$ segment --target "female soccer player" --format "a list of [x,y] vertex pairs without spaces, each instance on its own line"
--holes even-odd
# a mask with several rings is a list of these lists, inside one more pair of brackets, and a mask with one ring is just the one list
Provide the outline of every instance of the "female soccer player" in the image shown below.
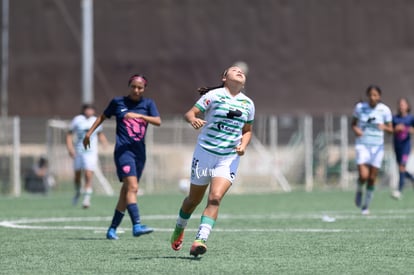
[[[356,143],[355,147],[356,153],[356,160],[359,174],[355,199],[355,203],[357,207],[361,207],[363,215],[369,215],[369,206],[372,199],[378,170],[381,166],[384,154],[384,132],[393,133],[392,122],[392,114],[389,107],[380,102],[381,98],[381,89],[377,86],[372,85],[367,88],[366,93],[368,100],[367,102],[361,102],[356,105],[354,110],[352,124],[352,129],[356,136]],[[364,203],[362,200],[364,184],[367,183]]]
[[[81,194],[82,172],[84,177],[84,195],[82,205],[83,209],[90,207],[91,201],[91,196],[93,191],[92,184],[93,177],[98,161],[98,139],[103,145],[107,145],[107,140],[102,130],[102,126],[98,127],[96,133],[90,136],[90,148],[86,151],[82,143],[86,132],[87,132],[96,120],[95,109],[91,104],[83,104],[81,114],[74,117],[70,125],[69,130],[66,136],[66,144],[68,152],[71,158],[73,158],[74,164],[74,175],[75,195],[72,202],[74,206],[76,205]],[[73,139],[75,135],[75,140]]]
[[[191,183],[188,196],[183,201],[179,213],[174,231],[171,237],[171,245],[173,250],[180,250],[183,244],[184,230],[191,215],[202,200],[209,183],[210,185],[207,204],[202,214],[198,231],[189,253],[195,257],[205,253],[207,249],[206,242],[217,218],[220,202],[234,181],[239,163],[240,156],[244,155],[247,146],[251,139],[255,108],[252,100],[242,93],[246,79],[245,75],[239,67],[234,66],[227,69],[222,76],[222,85],[212,88],[200,88],[199,92],[203,95],[185,115],[185,119],[195,129],[201,129],[193,155],[191,171]],[[200,118],[202,114],[204,119]]]
[[407,178],[414,182],[414,178],[413,175],[406,171],[406,166],[407,162],[411,149],[411,140],[410,136],[414,126],[414,117],[410,113],[410,106],[407,99],[401,97],[398,102],[398,110],[397,114],[393,116],[393,123],[394,131],[393,140],[394,150],[399,168],[399,181],[398,190],[395,190],[392,194],[393,198],[400,199],[401,195],[405,182],[405,178]]
[[114,158],[117,170],[118,179],[123,182],[118,201],[112,221],[106,235],[107,239],[119,239],[115,231],[122,221],[126,209],[127,209],[133,225],[132,232],[133,236],[139,236],[145,234],[151,233],[153,229],[140,224],[140,216],[137,201],[137,195],[139,183],[146,159],[145,136],[148,124],[156,125],[157,126],[161,125],[161,119],[157,107],[152,99],[142,97],[148,82],[145,76],[137,74],[130,77],[128,82],[129,92],[129,96],[117,97],[113,98],[103,113],[95,122],[86,134],[83,143],[85,148],[90,147],[90,138],[92,134],[103,121],[112,116],[116,116],[116,141],[114,153]]

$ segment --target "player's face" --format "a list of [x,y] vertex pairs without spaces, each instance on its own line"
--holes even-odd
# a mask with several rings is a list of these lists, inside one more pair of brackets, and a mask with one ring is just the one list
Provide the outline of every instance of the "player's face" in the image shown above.
[[135,98],[136,97],[140,97],[145,90],[145,83],[139,79],[134,79],[131,83],[129,87],[130,89],[130,95]]
[[238,67],[231,67],[227,70],[227,74],[223,77],[223,81],[232,81],[242,84],[240,85],[244,85],[246,81],[246,77],[243,71]]
[[404,99],[400,99],[399,102],[399,111],[402,113],[407,113],[409,108],[407,101]]
[[375,89],[371,89],[368,94],[368,98],[369,104],[370,106],[374,107],[380,102],[381,98],[380,92]]
[[94,115],[95,115],[95,111],[94,108],[86,108],[84,112],[84,113],[86,117],[90,117]]

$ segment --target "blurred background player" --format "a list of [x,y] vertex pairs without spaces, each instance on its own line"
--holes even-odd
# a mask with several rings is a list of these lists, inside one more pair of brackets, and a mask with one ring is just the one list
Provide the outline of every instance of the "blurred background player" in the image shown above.
[[[212,88],[200,88],[199,91],[202,96],[185,115],[185,119],[195,129],[201,129],[193,156],[191,171],[191,183],[188,196],[182,202],[175,228],[170,240],[172,249],[180,250],[183,244],[184,230],[193,212],[202,200],[207,189],[210,184],[207,205],[202,214],[198,231],[190,250],[190,255],[197,256],[205,253],[207,249],[206,242],[214,226],[218,216],[219,207],[222,199],[235,180],[240,158],[244,153],[251,139],[255,110],[253,101],[242,92],[246,79],[244,72],[239,67],[233,66],[225,71],[222,76],[222,84]],[[199,117],[203,115],[203,119]]]
[[81,195],[82,181],[82,172],[84,177],[83,197],[82,208],[88,208],[91,204],[91,196],[93,191],[92,184],[95,169],[98,162],[98,140],[105,145],[107,144],[107,140],[102,131],[102,127],[99,127],[94,135],[90,136],[90,148],[85,149],[83,145],[83,140],[86,133],[91,127],[96,120],[95,109],[91,104],[84,104],[82,107],[81,114],[75,116],[71,122],[66,138],[66,145],[70,156],[74,161],[74,176],[75,194],[72,201],[73,205],[76,205]]
[[46,194],[49,190],[49,189],[55,185],[55,181],[54,177],[50,174],[49,170],[48,161],[45,157],[41,156],[36,162],[30,170],[26,173],[25,178],[25,184],[24,186],[26,191],[36,193],[38,192]]
[[410,179],[414,184],[414,179],[413,175],[406,171],[406,167],[408,159],[411,149],[411,132],[413,132],[414,122],[414,116],[410,114],[410,104],[406,98],[400,98],[398,102],[398,109],[397,113],[393,117],[393,122],[392,120],[394,131],[393,140],[394,150],[399,169],[399,176],[398,189],[392,192],[392,196],[397,199],[400,199],[405,182],[405,178]]
[[[356,143],[355,147],[356,153],[356,160],[359,174],[355,199],[356,206],[361,208],[363,215],[369,215],[369,206],[373,197],[373,193],[375,188],[375,181],[378,173],[378,169],[381,167],[384,154],[384,132],[393,133],[392,120],[392,114],[390,108],[384,104],[380,102],[381,98],[381,89],[377,86],[372,85],[366,89],[367,102],[359,102],[354,109],[352,123],[352,129],[356,136]],[[362,201],[363,194],[365,183],[366,187],[365,199]]]
[[155,103],[152,99],[143,96],[148,83],[144,75],[136,74],[130,77],[128,82],[129,94],[126,96],[121,96],[113,98],[101,116],[100,115],[86,134],[82,144],[87,148],[91,145],[90,139],[96,129],[108,118],[116,116],[116,142],[114,152],[114,160],[116,165],[118,178],[123,183],[120,192],[118,200],[112,221],[107,231],[106,238],[112,240],[118,239],[116,232],[117,227],[121,224],[125,211],[128,210],[132,224],[132,234],[136,237],[153,232],[153,229],[141,224],[140,215],[137,200],[139,181],[143,171],[146,159],[146,153],[145,138],[149,124],[161,126],[161,118]]

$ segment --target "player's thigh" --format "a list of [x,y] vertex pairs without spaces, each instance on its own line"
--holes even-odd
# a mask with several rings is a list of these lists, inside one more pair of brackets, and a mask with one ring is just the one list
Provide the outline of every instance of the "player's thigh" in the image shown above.
[[236,155],[233,155],[224,157],[220,157],[217,161],[215,167],[214,166],[213,180],[216,178],[222,178],[226,179],[232,184],[233,184],[236,178],[237,174],[237,172],[240,160],[240,156]]
[[216,162],[217,156],[207,152],[199,146],[196,147],[193,154],[193,158],[191,167],[191,171],[190,180],[192,184],[201,186],[206,185],[210,183],[212,175],[214,171],[214,166]]
[[370,156],[371,154],[369,149],[367,146],[360,144],[359,144],[355,146],[356,160],[357,165],[369,164],[370,162],[371,157]]
[[384,157],[384,147],[382,146],[376,146],[371,148],[371,152],[370,165],[378,169],[382,166],[382,162]]

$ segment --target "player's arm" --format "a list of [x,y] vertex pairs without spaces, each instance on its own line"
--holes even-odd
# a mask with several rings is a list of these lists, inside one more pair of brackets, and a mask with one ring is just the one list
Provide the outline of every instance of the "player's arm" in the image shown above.
[[106,118],[107,117],[103,114],[97,118],[94,123],[85,135],[84,139],[83,140],[83,144],[85,149],[88,149],[90,146],[90,137],[96,129],[97,128],[101,125]]
[[388,133],[393,133],[393,129],[394,131],[393,127],[392,122],[387,122],[383,124],[379,124],[378,127],[380,129]]
[[246,148],[250,142],[251,141],[252,133],[252,124],[250,123],[246,123],[243,127],[242,131],[242,135],[241,142],[237,147],[236,145],[236,151],[239,156],[240,156],[244,155]]
[[193,106],[189,111],[185,113],[184,117],[187,122],[195,129],[198,129],[202,127],[206,124],[206,121],[198,117],[202,114],[202,113],[200,109],[195,106]]
[[160,126],[161,124],[161,120],[160,116],[155,116],[157,117],[151,116],[149,116],[141,114],[130,112],[129,112],[125,114],[124,118],[127,119],[143,119],[147,122],[151,124],[156,126]]
[[357,137],[358,135],[358,137],[363,135],[363,131],[358,125],[358,118],[354,117],[353,116],[351,124],[351,128],[355,134]]
[[75,152],[73,144],[73,135],[72,131],[68,131],[66,135],[66,145],[68,152],[71,158],[72,156],[72,159],[75,155]]

